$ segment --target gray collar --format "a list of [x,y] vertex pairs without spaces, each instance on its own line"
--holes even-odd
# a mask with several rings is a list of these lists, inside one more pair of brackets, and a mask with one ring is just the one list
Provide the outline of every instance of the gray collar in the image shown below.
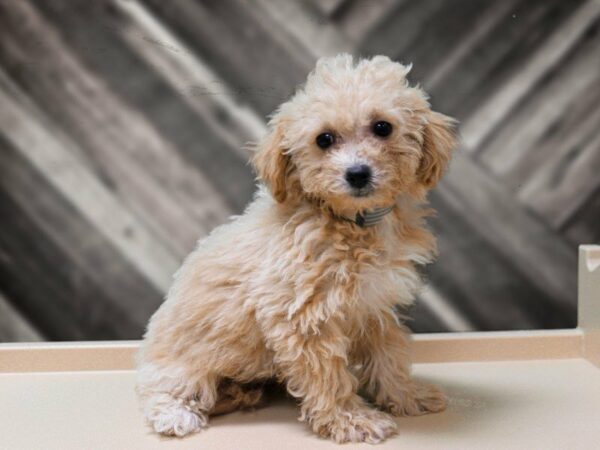
[[366,228],[374,226],[381,222],[383,218],[393,210],[394,205],[392,205],[387,207],[377,208],[369,210],[364,210],[360,212],[357,212],[354,218],[343,216],[337,216],[345,220],[353,223],[357,225],[362,228]]

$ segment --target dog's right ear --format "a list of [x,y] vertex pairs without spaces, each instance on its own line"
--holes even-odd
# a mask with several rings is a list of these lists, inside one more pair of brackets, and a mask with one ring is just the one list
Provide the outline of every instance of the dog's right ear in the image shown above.
[[257,147],[256,152],[252,159],[252,161],[258,176],[269,188],[276,201],[280,202],[284,202],[287,196],[286,181],[286,172],[289,159],[289,156],[284,153],[282,124],[275,120],[270,121],[270,130],[268,134]]

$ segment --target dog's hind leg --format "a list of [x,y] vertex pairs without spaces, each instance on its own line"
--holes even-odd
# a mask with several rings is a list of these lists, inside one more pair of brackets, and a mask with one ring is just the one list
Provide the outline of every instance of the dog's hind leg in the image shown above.
[[217,400],[214,406],[210,412],[210,416],[230,413],[236,410],[250,408],[258,406],[261,402],[263,398],[263,386],[258,384],[241,384],[227,379],[220,382],[218,389]]

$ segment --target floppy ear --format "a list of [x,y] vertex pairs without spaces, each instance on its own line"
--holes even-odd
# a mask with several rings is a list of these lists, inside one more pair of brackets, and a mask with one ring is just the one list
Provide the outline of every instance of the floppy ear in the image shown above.
[[284,202],[287,196],[286,181],[286,173],[289,157],[284,154],[283,141],[283,134],[281,124],[273,124],[272,128],[269,133],[265,138],[258,146],[252,161],[258,176],[269,188],[274,198],[279,202]]
[[417,173],[420,180],[426,188],[431,189],[438,183],[450,159],[451,153],[457,145],[457,137],[455,129],[456,121],[453,119],[437,112],[429,111],[426,118],[427,122],[424,128],[423,135],[422,156],[419,168]]

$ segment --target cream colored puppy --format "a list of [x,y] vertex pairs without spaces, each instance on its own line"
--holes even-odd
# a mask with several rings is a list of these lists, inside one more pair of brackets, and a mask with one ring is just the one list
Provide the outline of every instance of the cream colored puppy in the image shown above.
[[[436,243],[422,221],[429,211],[423,207],[426,192],[438,182],[456,143],[452,119],[431,111],[424,91],[408,85],[406,78],[409,68],[381,56],[356,62],[348,55],[321,59],[303,87],[276,111],[269,123],[269,134],[257,148],[253,162],[263,185],[243,215],[218,228],[199,243],[178,272],[166,300],[151,319],[139,356],[138,392],[147,422],[159,433],[181,436],[206,428],[209,415],[258,403],[261,393],[260,382],[276,378],[300,402],[301,418],[318,434],[341,443],[347,441],[377,443],[396,432],[396,424],[391,415],[416,415],[444,410],[446,401],[440,389],[411,380],[407,332],[394,311],[394,305],[410,305],[420,282],[415,266],[432,261]],[[359,389],[368,396],[368,401],[358,395]]]

